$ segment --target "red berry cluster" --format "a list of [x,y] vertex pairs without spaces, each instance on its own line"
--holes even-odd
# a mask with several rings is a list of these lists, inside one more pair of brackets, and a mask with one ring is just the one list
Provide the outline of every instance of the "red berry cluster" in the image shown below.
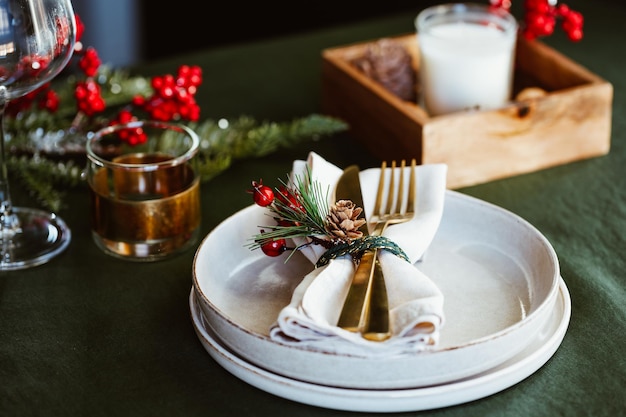
[[[288,210],[295,212],[305,213],[305,209],[302,205],[298,196],[294,191],[284,186],[280,186],[275,194],[273,189],[265,185],[261,181],[252,181],[252,189],[247,190],[253,197],[254,203],[262,207],[267,207],[277,202]],[[283,238],[269,239],[259,242],[261,250],[268,256],[275,257],[290,249],[287,246],[287,241]],[[276,219],[278,226],[283,227],[293,226],[293,223],[284,219],[278,218]],[[263,229],[261,233],[265,232]]]
[[[146,112],[150,119],[162,121],[181,120],[198,121],[200,116],[200,108],[195,99],[196,92],[202,81],[202,72],[199,66],[181,65],[176,76],[168,74],[151,78],[153,93],[151,97],[134,97],[131,104],[137,109]],[[95,78],[101,65],[101,61],[95,48],[91,47],[84,48],[80,40],[84,32],[84,24],[76,13],[76,40],[73,57],[79,70],[84,74],[84,78],[76,82],[74,93],[78,115],[92,117],[106,110],[106,103],[102,95],[101,87]],[[18,99],[11,101],[7,110],[7,114],[15,115],[30,108],[36,101],[40,107],[54,113],[59,107],[59,98],[49,83]],[[145,142],[146,138],[144,131],[129,128],[120,134],[120,138],[133,145]],[[23,63],[24,70],[37,71],[45,68],[46,63],[41,57],[28,57]],[[119,112],[118,117],[108,123],[112,125],[129,122],[136,119],[127,107]],[[57,22],[63,34],[69,30],[68,25]]]
[[84,72],[87,77],[91,77],[95,76],[101,64],[101,61],[96,50],[92,47],[88,47],[81,58],[78,63],[79,68]]
[[[100,94],[100,87],[90,78],[96,73],[100,65],[100,60],[95,49],[91,48],[84,51],[80,42],[84,29],[84,25],[77,14],[75,14],[76,30],[76,41],[73,57],[80,57],[78,66],[88,77],[86,81],[78,82],[76,88],[75,95],[78,111],[91,115],[103,111],[105,107],[104,102]],[[59,108],[59,98],[49,82],[32,92],[10,102],[7,111],[11,115],[16,115],[20,112],[29,109],[33,103],[37,103],[39,108],[54,112]],[[42,57],[27,57],[22,63],[23,69],[36,73],[46,67],[47,63]],[[57,25],[61,28],[60,40],[68,30],[67,25],[57,21]]]
[[[524,5],[525,10],[524,25],[522,29],[522,34],[525,38],[530,40],[551,35],[557,26],[558,21],[561,21],[561,26],[570,40],[575,41],[580,41],[583,37],[583,26],[584,20],[581,13],[573,10],[568,6],[564,4],[554,5],[548,0],[525,0]],[[490,0],[491,6],[500,7],[509,10],[511,6],[511,0]]]
[[77,14],[76,16],[77,40],[73,56],[79,57],[77,65],[87,78],[83,81],[77,82],[75,89],[74,95],[78,112],[82,113],[90,117],[102,112],[106,109],[106,104],[101,93],[101,87],[93,77],[97,74],[97,72],[101,65],[101,61],[96,50],[92,47],[84,48],[80,42],[84,29],[84,25]]
[[101,89],[98,83],[91,77],[82,82],[78,82],[75,88],[74,97],[75,97],[78,110],[88,116],[92,116],[103,111],[106,107],[105,102],[101,95]]
[[[23,96],[9,102],[6,110],[6,114],[15,116],[21,111],[29,109],[33,103],[37,103],[40,108],[54,111],[58,108],[59,100],[55,92],[50,93],[50,83],[46,83],[37,89]],[[35,77],[47,67],[49,61],[45,58],[34,55],[25,57],[19,62],[15,72],[27,74],[30,76]],[[0,77],[7,78],[10,75],[5,73],[4,68],[0,68]]]
[[[130,128],[119,130],[117,134],[118,138],[132,146],[133,146],[147,142],[147,135],[142,128],[139,127],[135,128]],[[119,124],[125,124],[137,120],[132,114],[129,110],[121,110],[118,114],[117,119],[110,122],[111,126]]]
[[199,120],[200,114],[200,109],[195,99],[195,95],[198,87],[202,82],[202,72],[200,66],[193,66],[184,65],[180,66],[176,77],[170,74],[153,77],[151,84],[154,90],[154,94],[148,98],[138,96],[133,99],[133,104],[147,112],[152,119],[162,121],[176,120],[181,119],[191,121],[195,121]]
[[561,26],[570,40],[575,41],[580,41],[583,36],[583,18],[582,14],[569,8],[566,4],[561,4],[554,6],[548,3],[548,0],[526,0],[525,3],[526,12],[523,31],[523,35],[528,39],[533,39],[550,35],[554,32],[558,20],[561,20]]
[[49,89],[49,83],[47,83],[38,89],[27,94],[18,99],[9,102],[7,109],[7,114],[14,116],[21,112],[29,109],[32,104],[36,102],[39,108],[48,110],[53,112],[58,109],[60,100],[57,94],[53,90]]
[[[179,67],[177,77],[169,74],[152,78],[153,95],[149,97],[137,96],[133,98],[132,105],[148,114],[151,119],[162,121],[182,120],[197,121],[200,115],[200,109],[195,100],[195,95],[202,80],[201,67],[183,65]],[[132,145],[144,143],[147,139],[146,134],[140,129],[126,129],[117,134],[120,139]],[[119,112],[116,120],[111,121],[110,125],[130,122],[138,119],[132,115],[128,107]]]
[[57,94],[53,90],[49,89],[42,95],[39,101],[39,107],[43,109],[48,109],[53,112],[57,110],[59,106],[60,100]]

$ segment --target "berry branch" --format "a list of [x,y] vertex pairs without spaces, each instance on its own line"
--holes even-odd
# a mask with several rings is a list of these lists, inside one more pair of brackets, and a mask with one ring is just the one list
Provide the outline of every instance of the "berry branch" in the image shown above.
[[[278,256],[288,250],[300,249],[287,247],[287,240],[300,237],[319,236],[327,235],[326,226],[329,209],[327,204],[329,189],[324,193],[319,184],[312,181],[308,172],[305,178],[296,178],[295,184],[291,187],[285,182],[273,189],[263,184],[262,180],[252,182],[252,188],[246,191],[252,195],[255,204],[269,209],[269,214],[277,224],[270,226],[262,226],[261,232],[253,237],[253,242],[250,246],[251,249],[260,248],[268,256]],[[323,243],[328,249],[333,242],[319,239],[316,243]]]
[[[583,28],[584,20],[581,13],[573,10],[565,4],[557,4],[557,0],[524,0],[525,15],[521,29],[522,36],[529,40],[552,35],[559,22],[562,28],[570,40],[575,42],[580,41],[583,37]],[[490,4],[494,7],[499,7],[509,11],[512,4],[511,0],[490,0]]]
[[[181,65],[175,74],[158,75],[149,79],[139,76],[130,76],[128,72],[121,69],[112,69],[102,64],[94,47],[84,47],[80,41],[85,29],[80,17],[76,14],[77,40],[72,58],[60,77],[19,99],[11,101],[6,112],[5,124],[7,151],[7,167],[33,198],[47,209],[55,211],[63,207],[63,191],[59,188],[84,184],[80,174],[83,168],[76,171],[85,162],[85,142],[88,134],[106,126],[142,119],[183,122],[194,129],[201,139],[199,173],[203,181],[208,181],[228,168],[234,160],[264,156],[282,147],[289,147],[304,140],[321,137],[347,130],[347,123],[333,118],[314,114],[283,123],[260,122],[250,117],[242,116],[233,120],[207,120],[200,122],[200,108],[196,101],[195,96],[202,82],[202,71],[198,66]],[[124,131],[124,139],[132,145],[146,140],[143,131]]]

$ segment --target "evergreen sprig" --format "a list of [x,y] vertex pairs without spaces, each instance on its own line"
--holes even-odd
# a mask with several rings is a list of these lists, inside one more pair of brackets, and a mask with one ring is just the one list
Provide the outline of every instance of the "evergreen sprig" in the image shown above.
[[[234,161],[242,159],[261,157],[283,148],[289,148],[310,139],[319,138],[347,130],[347,124],[339,119],[317,114],[313,114],[308,116],[281,123],[273,122],[260,122],[249,116],[242,116],[224,127],[218,121],[209,119],[199,123],[189,123],[189,126],[197,132],[200,138],[200,145],[198,169],[202,182],[209,181],[230,167]],[[48,209],[55,210],[63,206],[63,188],[78,186],[84,183],[80,176],[85,154],[77,154],[78,160],[59,160],[59,155],[51,155],[18,145],[33,142],[32,137],[41,134],[42,129],[33,121],[29,120],[30,129],[20,132],[12,131],[9,149],[15,153],[7,159],[10,175],[20,181],[39,204]],[[27,165],[29,173],[23,175],[19,172]],[[56,120],[48,126],[58,128]],[[48,119],[49,115],[41,111],[43,117]],[[25,152],[33,157],[23,156]]]
[[35,200],[43,206],[52,211],[57,211],[64,207],[63,200],[65,194],[60,187],[74,187],[83,182],[82,173],[84,167],[77,165],[74,161],[64,162],[56,162],[43,158],[33,157],[21,156],[11,156],[6,161],[8,170],[15,175],[12,179],[18,180]]
[[288,122],[260,122],[249,116],[241,116],[232,121],[220,120],[207,120],[199,124],[193,123],[189,125],[200,137],[201,141],[199,158],[201,175],[204,181],[209,180],[228,168],[234,160],[265,156],[282,148],[288,148],[307,140],[321,138],[347,130],[348,126],[345,122],[335,118],[318,114],[312,114],[305,117],[294,119]]

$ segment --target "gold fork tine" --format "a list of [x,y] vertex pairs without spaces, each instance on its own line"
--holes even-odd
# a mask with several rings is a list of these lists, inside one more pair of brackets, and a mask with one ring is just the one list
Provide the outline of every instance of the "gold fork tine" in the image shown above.
[[384,193],[385,181],[386,161],[383,161],[381,165],[381,170],[380,172],[378,188],[374,208],[372,213],[377,216],[379,215],[381,209],[383,196]]
[[[394,159],[391,163],[390,183],[387,188],[388,190],[386,205],[386,209],[384,213],[378,213],[382,216],[384,214],[392,213],[393,195],[395,191],[395,173],[396,163]],[[381,169],[382,171],[382,166]]]
[[402,211],[404,192],[404,182],[405,180],[404,171],[406,163],[405,160],[402,160],[400,166],[400,175],[399,182],[396,200],[397,198],[395,213],[399,215]]
[[416,177],[415,179],[416,164],[416,160],[412,158],[411,163],[411,167],[410,171],[409,184],[408,197],[406,213],[409,214],[415,212],[414,203],[415,205],[415,185]]

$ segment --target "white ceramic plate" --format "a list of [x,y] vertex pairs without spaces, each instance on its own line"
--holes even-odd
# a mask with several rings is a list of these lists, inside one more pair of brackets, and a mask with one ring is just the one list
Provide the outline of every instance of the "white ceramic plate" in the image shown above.
[[447,191],[443,216],[439,229],[423,260],[416,265],[435,281],[444,294],[446,322],[438,345],[432,351],[377,360],[307,350],[270,340],[268,331],[282,307],[288,304],[293,290],[313,266],[301,255],[296,253],[286,264],[280,259],[267,257],[259,250],[252,251],[246,246],[261,224],[268,224],[267,211],[257,206],[245,208],[220,224],[204,239],[195,256],[193,270],[193,285],[206,320],[228,348],[247,361],[274,373],[312,383],[347,388],[372,389],[397,389],[441,384],[478,374],[499,365],[521,351],[539,331],[550,317],[558,292],[559,268],[557,256],[547,239],[533,226],[515,214],[484,201],[453,191]]
[[215,361],[238,378],[264,391],[287,399],[306,404],[333,409],[363,412],[402,412],[426,410],[456,405],[483,398],[501,391],[525,379],[545,364],[560,346],[567,329],[571,314],[571,303],[569,293],[564,282],[560,279],[560,290],[555,304],[548,319],[540,331],[521,352],[491,370],[473,376],[469,378],[442,385],[395,390],[368,390],[337,388],[303,382],[269,372],[246,361],[223,345],[205,320],[192,290],[190,296],[190,308],[195,330],[203,346]]

